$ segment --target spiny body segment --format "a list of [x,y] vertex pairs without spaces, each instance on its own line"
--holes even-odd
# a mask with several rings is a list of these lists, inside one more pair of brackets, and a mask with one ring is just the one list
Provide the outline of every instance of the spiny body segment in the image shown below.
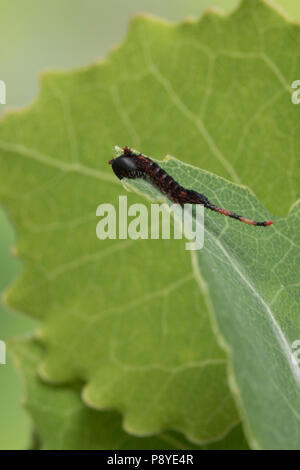
[[186,204],[201,204],[205,207],[211,210],[240,221],[247,224],[257,226],[268,226],[273,224],[273,220],[259,222],[246,218],[227,210],[218,207],[211,203],[206,196],[193,190],[186,189],[178,183],[164,170],[155,162],[143,155],[135,153],[127,147],[124,147],[122,155],[109,161],[116,176],[120,179],[127,178],[131,179],[148,177],[153,185],[156,187],[172,201],[181,205]]

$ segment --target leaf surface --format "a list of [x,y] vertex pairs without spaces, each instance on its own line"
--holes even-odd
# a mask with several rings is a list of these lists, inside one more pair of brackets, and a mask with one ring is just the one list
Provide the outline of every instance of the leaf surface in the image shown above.
[[[43,449],[57,450],[72,449],[90,450],[147,449],[195,449],[200,448],[188,442],[179,433],[167,432],[157,436],[141,438],[129,435],[122,429],[121,417],[118,413],[109,411],[104,412],[93,410],[85,406],[80,397],[80,386],[65,386],[57,387],[43,383],[37,375],[36,368],[43,355],[43,348],[35,340],[27,340],[10,341],[10,349],[13,353],[17,365],[25,379],[25,388],[24,405],[34,419],[35,429],[39,432],[36,436],[37,446]],[[240,426],[236,426],[223,440],[206,446],[207,449],[247,449],[248,447]]]
[[[277,214],[284,214],[299,195],[299,164],[298,113],[290,98],[290,83],[297,77],[299,27],[287,22],[273,10],[260,1],[245,0],[232,16],[225,17],[209,12],[199,20],[172,25],[145,17],[135,19],[132,23],[125,43],[111,54],[108,60],[77,71],[45,74],[42,79],[40,95],[32,107],[6,117],[0,125],[0,198],[18,233],[16,252],[24,262],[23,275],[9,292],[6,301],[13,307],[41,321],[40,335],[49,352],[39,372],[49,381],[64,382],[80,379],[85,385],[84,399],[88,404],[101,409],[114,408],[123,414],[125,429],[137,435],[146,435],[170,428],[181,432],[194,441],[202,443],[220,438],[240,421],[228,384],[226,356],[214,333],[207,307],[210,300],[204,283],[200,292],[198,274],[193,270],[181,242],[114,240],[99,242],[95,235],[97,205],[103,202],[117,203],[119,194],[125,194],[107,164],[116,143],[138,148],[155,158],[169,153],[205,169],[251,187],[265,206]],[[203,261],[203,274],[211,292],[221,281],[211,275],[208,261]],[[231,196],[225,199],[215,193],[216,177],[211,175],[211,194],[232,209],[237,202]],[[278,263],[286,246],[279,251],[272,247],[273,260]],[[236,226],[237,235],[243,247],[243,228]],[[263,432],[251,441],[265,445]],[[130,194],[128,204],[141,200],[134,194]],[[253,210],[254,203],[239,208]],[[254,240],[251,250],[258,249]]]
[[[300,435],[300,371],[293,343],[300,337],[300,200],[292,208],[287,217],[275,218],[274,225],[267,227],[250,226],[208,210],[205,213],[205,238],[203,250],[191,251],[191,262],[201,290],[206,293],[212,314],[217,321],[221,342],[232,361],[229,373],[231,388],[239,404],[241,413],[247,426],[248,434],[252,446],[268,449],[299,449]],[[167,162],[159,162],[168,173],[182,185],[203,193],[216,205],[256,220],[268,220],[270,216],[248,189],[230,183],[223,179],[170,158]],[[156,191],[149,183],[142,180],[127,180],[127,185],[151,198]]]

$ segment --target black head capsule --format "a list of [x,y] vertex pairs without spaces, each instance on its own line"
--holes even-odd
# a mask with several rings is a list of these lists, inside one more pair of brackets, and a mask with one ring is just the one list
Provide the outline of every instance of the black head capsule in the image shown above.
[[112,165],[112,168],[117,177],[121,180],[123,178],[134,178],[136,177],[139,170],[137,162],[132,158],[124,155],[121,155],[121,156],[111,160],[108,163]]

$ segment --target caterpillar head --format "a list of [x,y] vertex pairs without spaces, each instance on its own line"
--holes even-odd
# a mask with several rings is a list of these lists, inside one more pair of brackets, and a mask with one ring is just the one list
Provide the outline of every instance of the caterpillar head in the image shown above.
[[123,178],[135,178],[137,173],[139,169],[137,163],[132,157],[122,154],[122,155],[116,158],[109,161],[108,163],[112,165],[112,168],[117,177],[121,180]]

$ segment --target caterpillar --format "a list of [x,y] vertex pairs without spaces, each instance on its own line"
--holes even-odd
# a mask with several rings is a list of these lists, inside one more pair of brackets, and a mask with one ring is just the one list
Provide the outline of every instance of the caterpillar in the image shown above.
[[112,159],[107,163],[111,164],[114,172],[119,179],[127,178],[132,179],[148,177],[153,185],[157,188],[172,201],[181,205],[188,204],[201,204],[208,209],[218,213],[232,218],[249,225],[260,226],[266,227],[273,224],[273,220],[258,222],[217,206],[211,203],[206,196],[191,189],[187,189],[182,186],[154,161],[142,154],[136,154],[128,147],[124,147],[122,156]]

